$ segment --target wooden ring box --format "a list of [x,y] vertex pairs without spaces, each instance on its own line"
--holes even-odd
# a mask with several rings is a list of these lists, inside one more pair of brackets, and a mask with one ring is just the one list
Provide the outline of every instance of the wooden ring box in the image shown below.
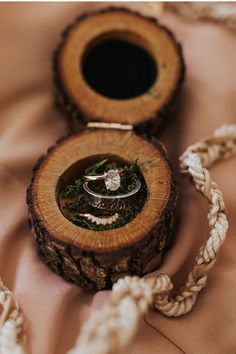
[[[51,268],[64,278],[82,287],[102,289],[109,288],[119,278],[127,274],[140,276],[154,270],[160,265],[163,252],[171,234],[176,198],[176,185],[171,164],[162,145],[150,137],[150,130],[154,131],[164,114],[172,108],[184,76],[184,65],[181,49],[170,32],[154,20],[123,9],[108,9],[95,13],[81,16],[63,35],[54,60],[56,96],[61,108],[67,113],[69,121],[75,131],[82,125],[95,122],[95,126],[101,125],[102,129],[83,128],[80,132],[62,139],[43,156],[39,160],[34,169],[32,181],[27,193],[27,201],[32,228],[43,259]],[[62,185],[74,181],[80,171],[97,157],[113,156],[129,163],[137,159],[139,168],[146,182],[148,194],[145,204],[137,216],[127,224],[119,228],[103,231],[94,231],[77,226],[64,217],[59,207],[58,196]],[[104,63],[96,57],[104,58],[106,66],[110,74],[114,68],[109,62],[118,58],[118,81],[123,69],[126,76],[130,74],[124,66],[122,56],[126,49],[136,54],[138,66],[130,67],[138,88],[135,94],[132,89],[129,97],[129,90],[121,90],[104,71]],[[140,70],[140,63],[150,79],[148,88],[148,80],[142,88],[135,70]],[[97,77],[94,67],[97,63],[98,81],[90,77],[86,78],[86,64]],[[147,62],[156,65],[156,75],[150,75]],[[101,70],[105,84],[99,78]],[[149,138],[143,138],[139,133],[145,133]],[[109,48],[114,48],[113,53],[109,55]],[[109,124],[105,130],[101,123]],[[113,127],[120,129],[107,129]],[[121,61],[123,66],[119,68]]]

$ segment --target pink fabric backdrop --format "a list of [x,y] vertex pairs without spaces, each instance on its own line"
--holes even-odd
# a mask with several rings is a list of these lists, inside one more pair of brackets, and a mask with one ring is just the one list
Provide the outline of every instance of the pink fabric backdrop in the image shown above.
[[[73,346],[81,326],[104,302],[108,292],[87,292],[67,283],[48,269],[38,257],[34,241],[27,224],[27,212],[25,200],[25,192],[30,181],[32,168],[38,157],[66,131],[65,120],[54,110],[52,102],[51,61],[52,50],[57,44],[61,30],[79,13],[103,5],[99,4],[63,3],[6,4],[0,3],[0,178],[0,273],[4,282],[15,294],[25,314],[30,351],[34,354],[61,354]],[[212,173],[224,192],[230,225],[227,239],[209,279],[207,286],[200,295],[196,305],[190,314],[178,319],[168,319],[154,311],[150,312],[140,324],[140,329],[132,344],[127,350],[127,354],[172,354],[176,353],[199,354],[236,354],[236,308],[235,304],[236,286],[236,224],[235,159],[213,167]],[[183,46],[187,69],[186,80],[179,103],[178,111],[163,134],[159,138],[165,142],[170,155],[174,160],[191,143],[210,132],[223,123],[236,123],[236,35],[219,25],[206,23],[191,23],[175,15],[165,14],[160,21],[172,29]],[[207,205],[195,191],[185,182],[180,181],[179,227],[174,246],[167,254],[160,271],[173,275],[176,285],[184,279],[192,264],[197,250],[207,233]],[[129,6],[148,12],[152,11],[143,4],[135,3]]]

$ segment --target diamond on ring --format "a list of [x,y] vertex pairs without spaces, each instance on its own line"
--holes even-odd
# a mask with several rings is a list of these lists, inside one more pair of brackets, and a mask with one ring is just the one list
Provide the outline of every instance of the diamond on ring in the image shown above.
[[118,170],[116,170],[112,169],[114,170],[109,170],[109,171],[105,173],[104,178],[105,185],[107,190],[114,191],[116,191],[121,185],[121,180],[120,175]]

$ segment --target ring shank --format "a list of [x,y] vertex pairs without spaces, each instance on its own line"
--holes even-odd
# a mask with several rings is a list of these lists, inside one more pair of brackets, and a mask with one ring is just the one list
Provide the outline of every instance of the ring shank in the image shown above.
[[138,180],[136,180],[136,188],[132,191],[125,194],[117,195],[104,195],[97,193],[93,191],[89,188],[89,181],[85,181],[83,185],[85,197],[86,200],[90,205],[99,209],[116,209],[118,210],[126,208],[129,205],[135,200],[139,191],[141,187],[141,182]]
[[103,174],[99,175],[92,176],[88,175],[83,175],[83,179],[86,181],[90,181],[103,180],[105,175],[106,174]]

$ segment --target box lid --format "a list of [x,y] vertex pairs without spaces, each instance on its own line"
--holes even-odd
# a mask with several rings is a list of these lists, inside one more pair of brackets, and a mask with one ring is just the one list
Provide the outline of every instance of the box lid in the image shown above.
[[81,16],[64,32],[62,39],[55,53],[54,60],[54,78],[57,101],[67,114],[70,120],[75,119],[84,123],[93,122],[118,123],[131,125],[138,130],[145,132],[151,127],[152,132],[166,114],[172,107],[184,77],[184,63],[181,48],[170,31],[165,27],[157,23],[155,19],[145,17],[137,13],[124,9],[113,8]]

